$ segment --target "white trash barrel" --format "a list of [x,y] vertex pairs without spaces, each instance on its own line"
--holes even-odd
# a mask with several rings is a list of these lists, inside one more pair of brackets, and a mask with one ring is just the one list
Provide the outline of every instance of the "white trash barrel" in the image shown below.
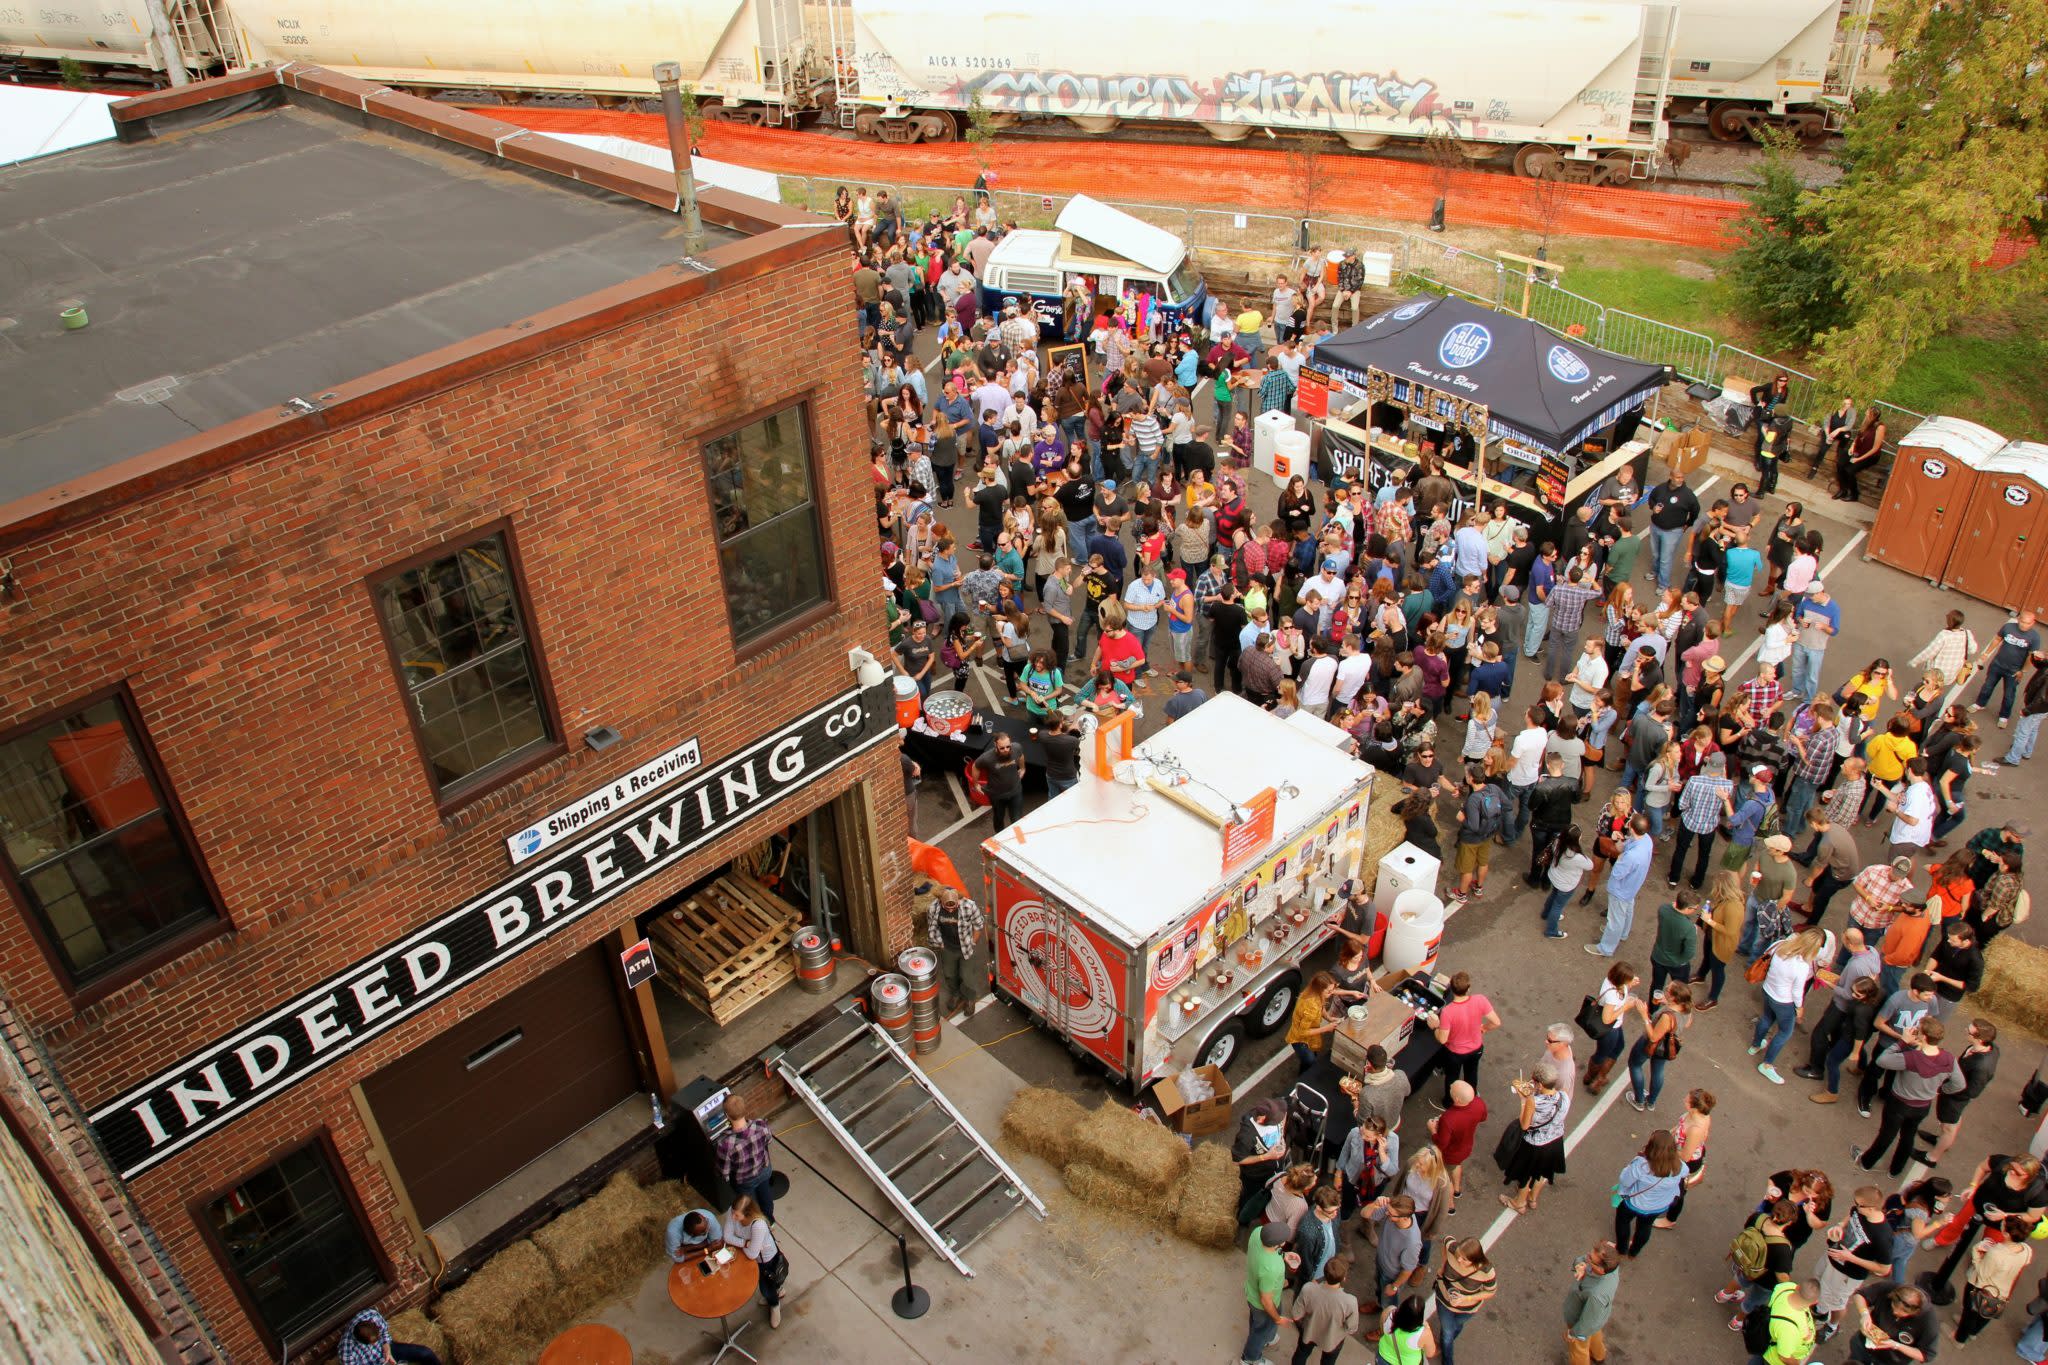
[[1430,890],[1415,889],[1401,893],[1393,902],[1382,954],[1383,969],[1388,971],[1433,970],[1441,942],[1445,917],[1443,904]]
[[1307,478],[1310,450],[1310,439],[1307,433],[1294,429],[1277,432],[1275,437],[1273,467],[1270,472],[1275,483],[1283,485],[1295,475]]
[[1372,896],[1373,904],[1383,910],[1391,906],[1400,895],[1411,890],[1434,891],[1441,871],[1440,860],[1405,841],[1386,853],[1380,861]]

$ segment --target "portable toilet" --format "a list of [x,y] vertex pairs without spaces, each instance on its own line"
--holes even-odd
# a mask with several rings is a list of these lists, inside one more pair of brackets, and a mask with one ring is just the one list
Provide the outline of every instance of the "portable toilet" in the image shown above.
[[1977,488],[1979,467],[2007,444],[2002,436],[1974,423],[1951,417],[1928,418],[1901,439],[1869,539],[1868,557],[1932,582],[1940,581],[1964,522],[1964,515]]
[[1941,581],[1943,585],[2010,609],[2026,605],[2035,593],[2048,558],[2048,445],[2013,441],[1982,462],[1977,471],[1976,486]]

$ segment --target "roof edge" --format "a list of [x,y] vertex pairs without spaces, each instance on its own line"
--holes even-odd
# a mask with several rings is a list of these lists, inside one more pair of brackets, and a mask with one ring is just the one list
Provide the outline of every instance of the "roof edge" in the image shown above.
[[[639,277],[311,394],[293,397],[0,506],[0,552],[10,551],[109,512],[409,404],[461,384],[796,263],[840,250],[829,219],[729,191],[707,188],[698,197],[706,223],[746,234],[745,240],[720,245]],[[391,127],[393,135],[427,136],[516,167],[676,211],[674,180],[653,168],[561,142],[465,110],[451,109],[319,68],[294,64],[250,71],[138,96],[111,108],[122,141],[145,141],[172,127],[194,127],[192,112],[216,104],[243,113],[252,98],[272,93],[282,104],[324,104]]]

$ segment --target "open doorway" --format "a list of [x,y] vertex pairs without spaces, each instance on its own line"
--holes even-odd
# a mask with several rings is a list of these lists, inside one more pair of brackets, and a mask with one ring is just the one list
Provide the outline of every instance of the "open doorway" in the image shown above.
[[676,1075],[723,1075],[763,1050],[825,1005],[829,995],[807,993],[796,985],[792,940],[807,925],[850,950],[856,935],[851,926],[861,897],[871,894],[874,877],[853,877],[864,856],[848,840],[862,810],[860,786],[771,831],[725,865],[639,916],[638,927],[654,946],[658,972],[654,1003]]

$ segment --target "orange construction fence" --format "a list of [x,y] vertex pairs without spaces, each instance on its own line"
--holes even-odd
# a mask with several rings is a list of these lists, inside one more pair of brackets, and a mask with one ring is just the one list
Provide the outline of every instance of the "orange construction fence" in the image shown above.
[[[1339,151],[1319,155],[1313,167],[1300,153],[1238,145],[1196,146],[1095,139],[1035,139],[997,143],[991,156],[1003,189],[1051,195],[1085,193],[1104,198],[1242,210],[1248,206],[1292,216],[1356,216],[1424,222],[1436,200],[1436,169],[1426,164]],[[1447,198],[1455,222],[1541,232],[1547,215],[1556,234],[1642,240],[1715,249],[1731,246],[1726,230],[1744,206],[1733,200],[1618,187],[1545,184],[1499,171],[1453,170]],[[973,148],[963,143],[898,145],[859,141],[831,134],[710,121],[698,150],[706,156],[773,173],[834,180],[966,186],[977,174]],[[489,106],[478,112],[535,131],[607,135],[666,146],[664,123],[658,115],[613,111]],[[1311,213],[1302,213],[1309,175],[1316,176]]]

